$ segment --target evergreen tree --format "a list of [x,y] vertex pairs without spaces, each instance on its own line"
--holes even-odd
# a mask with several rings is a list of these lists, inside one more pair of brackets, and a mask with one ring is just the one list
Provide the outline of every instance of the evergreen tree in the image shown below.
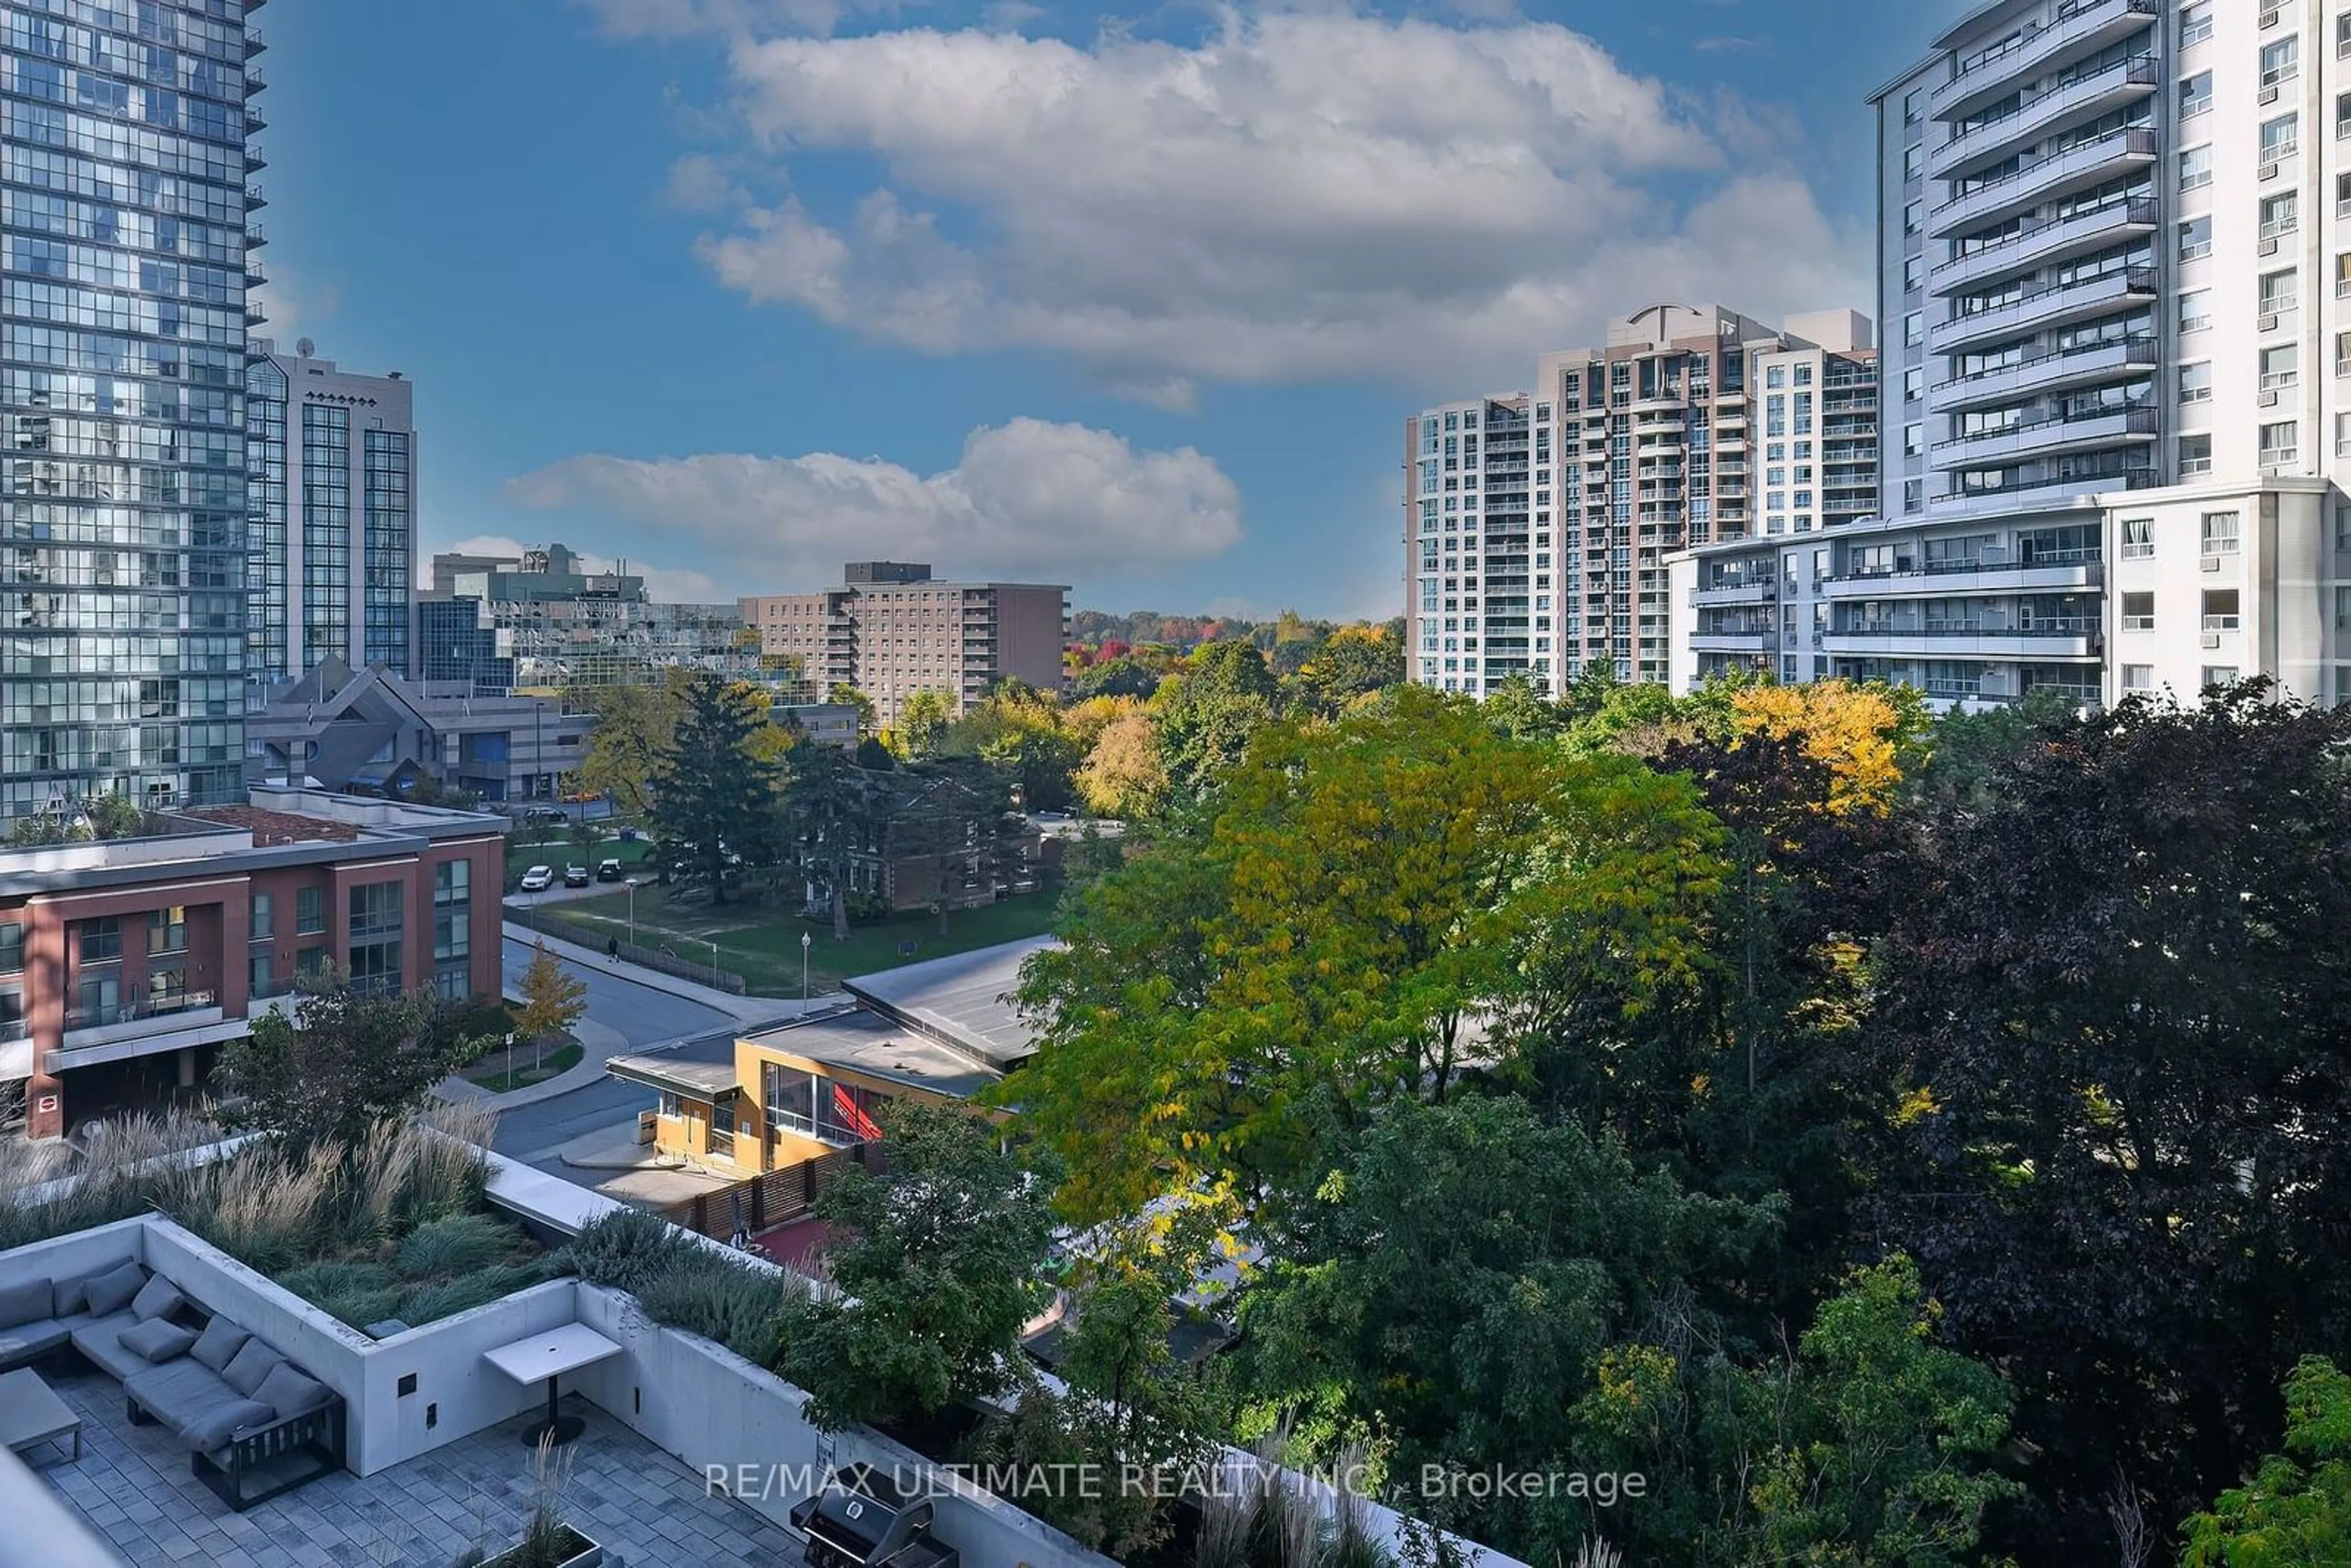
[[766,724],[745,687],[705,674],[694,679],[655,783],[653,818],[672,876],[688,885],[707,886],[714,903],[726,902],[728,856],[738,855],[746,865],[771,862],[780,785],[775,768],[754,756],[754,741]]

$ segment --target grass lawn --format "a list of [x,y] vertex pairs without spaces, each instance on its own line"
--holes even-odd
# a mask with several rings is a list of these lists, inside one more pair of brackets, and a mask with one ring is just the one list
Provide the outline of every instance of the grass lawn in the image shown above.
[[[754,995],[796,996],[801,986],[800,934],[813,937],[809,952],[810,988],[814,994],[838,988],[840,979],[1049,932],[1059,897],[1051,892],[1018,895],[986,907],[948,913],[945,936],[936,915],[916,913],[877,923],[852,925],[846,940],[835,940],[829,921],[810,921],[769,905],[732,904],[714,908],[704,902],[674,905],[667,888],[647,885],[635,892],[636,941],[648,947],[666,944],[683,959],[706,962],[716,940],[720,967],[745,976]],[[628,936],[628,895],[621,893],[553,904],[549,912],[603,933]]]
[[483,1055],[463,1071],[465,1078],[496,1093],[544,1082],[580,1061],[583,1048],[575,1041],[539,1053],[536,1068],[532,1048],[518,1041],[510,1055],[515,1070],[508,1071],[509,1052],[503,1044]]
[[619,860],[625,872],[632,873],[648,858],[653,847],[650,838],[631,841],[619,841],[616,830],[607,830],[593,846],[582,846],[571,838],[568,827],[546,826],[513,834],[508,842],[505,891],[510,894],[517,891],[521,877],[531,865],[547,864],[555,870],[559,886],[562,871],[569,864],[587,864],[592,873],[606,859]]

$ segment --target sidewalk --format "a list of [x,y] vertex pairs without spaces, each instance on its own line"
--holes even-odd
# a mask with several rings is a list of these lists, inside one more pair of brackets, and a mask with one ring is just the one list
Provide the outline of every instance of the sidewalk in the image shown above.
[[[479,1100],[501,1111],[531,1104],[604,1080],[606,1061],[614,1055],[629,1054],[633,1049],[620,1031],[584,1016],[573,1023],[570,1032],[580,1041],[582,1052],[580,1061],[550,1079],[521,1088],[495,1093],[461,1074],[444,1079],[434,1091],[444,1100]],[[653,1050],[679,1043],[670,1040]]]
[[[505,938],[530,946],[542,943],[558,956],[620,976],[631,981],[718,1009],[740,1022],[764,1023],[799,1013],[803,1005],[796,999],[732,994],[695,981],[626,962],[612,963],[605,952],[517,925],[501,923]],[[811,998],[810,1007],[828,1002],[828,998]]]

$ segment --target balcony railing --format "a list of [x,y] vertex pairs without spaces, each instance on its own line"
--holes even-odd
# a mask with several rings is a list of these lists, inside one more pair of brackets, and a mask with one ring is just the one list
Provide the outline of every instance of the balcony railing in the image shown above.
[[2070,112],[2093,110],[2109,97],[2125,99],[2147,96],[2161,79],[2160,60],[2154,55],[2140,55],[2123,60],[2039,94],[2025,97],[2018,107],[1994,119],[1980,121],[1955,133],[1929,152],[1928,172],[1931,177],[1949,178],[1955,167],[1993,158]]
[[189,991],[159,997],[142,998],[110,1005],[69,1009],[64,1021],[68,1032],[86,1029],[107,1028],[218,1006],[217,998],[213,991]]
[[1979,91],[1995,91],[2005,85],[2032,59],[2043,57],[2074,40],[2089,37],[2127,17],[2153,17],[2158,12],[2158,0],[2067,0],[2052,24],[2029,23],[2012,37],[1962,59],[1951,78],[1937,87],[1929,96],[1929,110],[1940,116]]
[[1934,267],[1932,275],[1938,281],[2021,267],[2041,260],[2046,253],[2077,238],[2104,235],[2117,227],[2155,227],[2158,221],[2158,204],[2152,196],[2123,198],[2030,224],[2013,235],[1949,259]]
[[2111,173],[2119,160],[2152,161],[2158,154],[2157,132],[2145,127],[2125,127],[2077,144],[1996,178],[1981,182],[1952,198],[1930,216],[1930,232],[1939,237],[2038,200],[2052,183],[2079,174]]
[[1996,305],[1970,312],[1956,311],[1929,329],[1929,349],[1938,351],[1972,342],[2012,336],[2032,326],[2058,324],[2078,312],[2086,315],[2130,299],[2154,300],[2158,291],[2158,274],[2153,267],[2128,267],[2088,277],[2042,285]]

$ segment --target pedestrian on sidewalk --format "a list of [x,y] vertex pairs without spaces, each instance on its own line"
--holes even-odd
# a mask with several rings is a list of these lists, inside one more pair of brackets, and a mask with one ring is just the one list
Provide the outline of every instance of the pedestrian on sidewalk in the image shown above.
[[620,954],[620,946],[617,936],[608,937],[608,960],[614,964],[618,964]]

